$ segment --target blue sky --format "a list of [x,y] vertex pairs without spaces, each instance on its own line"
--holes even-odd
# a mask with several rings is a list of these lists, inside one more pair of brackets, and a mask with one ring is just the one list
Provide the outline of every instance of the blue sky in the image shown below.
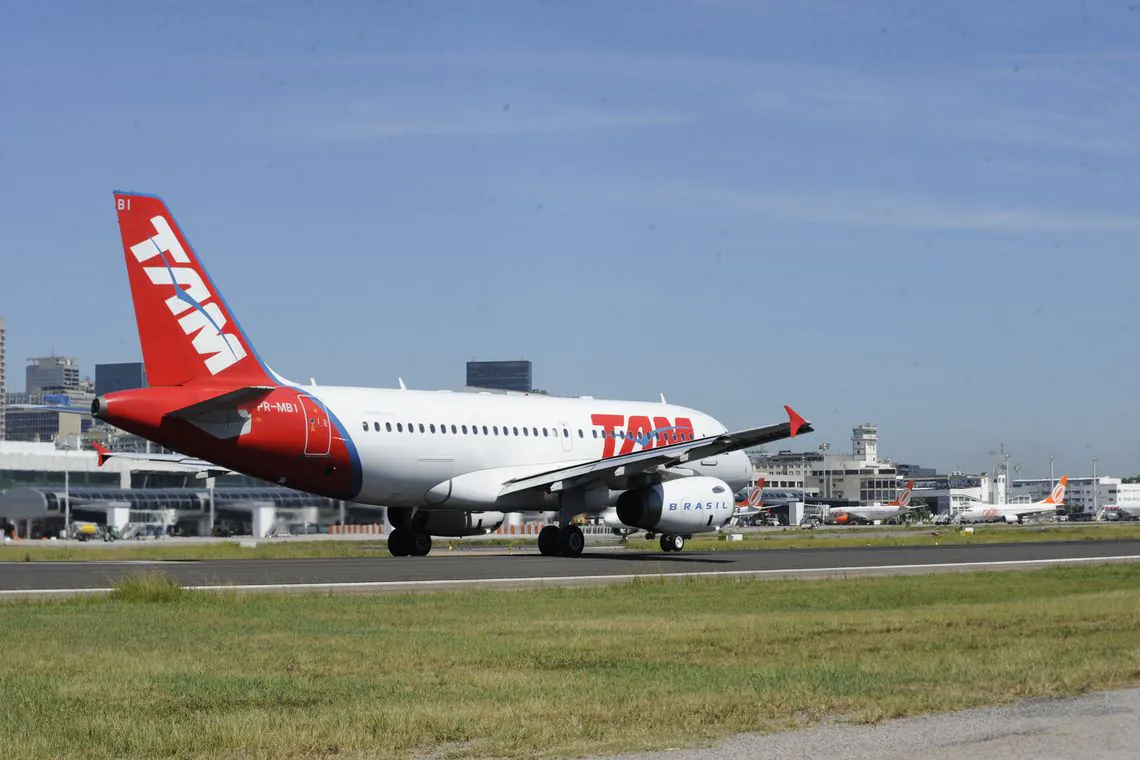
[[660,391],[738,428],[778,420],[787,402],[815,421],[818,431],[801,445],[846,448],[853,424],[878,422],[883,455],[947,469],[986,470],[1000,441],[1026,476],[1045,475],[1052,455],[1060,472],[1127,474],[1140,472],[1140,353],[1136,351],[1140,262],[1140,6],[1098,2],[706,2],[192,3],[10,3],[0,26],[0,311],[9,325],[10,388],[22,387],[22,359],[54,350],[93,364],[140,358],[111,195],[113,188],[160,194],[166,199],[261,353],[284,375],[326,383],[435,388],[461,386],[466,359],[531,358],[537,384],[556,392],[652,400]]

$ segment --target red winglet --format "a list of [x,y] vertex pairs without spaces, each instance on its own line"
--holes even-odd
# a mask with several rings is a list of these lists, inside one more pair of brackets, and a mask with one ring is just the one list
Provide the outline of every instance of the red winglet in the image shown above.
[[106,461],[111,455],[111,451],[97,442],[93,442],[93,447],[98,454],[98,466],[102,467]]
[[791,437],[795,437],[800,429],[807,422],[798,413],[786,404],[784,407],[789,417],[790,427],[790,433]]

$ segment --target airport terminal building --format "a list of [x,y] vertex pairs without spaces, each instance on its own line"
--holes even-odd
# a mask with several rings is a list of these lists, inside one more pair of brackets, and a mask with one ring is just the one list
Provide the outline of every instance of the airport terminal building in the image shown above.
[[195,471],[172,463],[111,458],[100,468],[95,451],[59,449],[50,443],[0,442],[0,526],[23,537],[55,537],[69,524],[88,523],[114,530],[121,535],[193,535],[230,534],[264,536],[285,533],[327,532],[332,525],[368,524],[384,526],[385,509],[312,495],[238,475],[199,479]]

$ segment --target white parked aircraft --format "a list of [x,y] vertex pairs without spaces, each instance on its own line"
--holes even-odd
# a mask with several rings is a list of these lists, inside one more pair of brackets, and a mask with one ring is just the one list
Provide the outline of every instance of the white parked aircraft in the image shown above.
[[837,524],[886,522],[890,520],[899,519],[910,510],[910,503],[915,481],[911,479],[895,499],[885,504],[876,504],[861,506],[837,508],[829,511],[828,521]]
[[1051,492],[1050,496],[1038,502],[991,504],[971,498],[967,507],[963,509],[953,518],[955,522],[970,523],[995,522],[1018,523],[1028,516],[1055,513],[1064,501],[1064,495],[1068,479],[1066,475],[1060,479]]
[[571,518],[612,507],[623,525],[664,534],[672,551],[682,548],[685,535],[714,531],[733,517],[733,493],[749,481],[752,470],[744,449],[811,431],[811,425],[787,406],[787,422],[732,432],[706,413],[672,404],[560,397],[301,385],[284,379],[264,362],[160,198],[132,193],[116,193],[115,200],[149,388],[110,393],[93,401],[93,416],[183,454],[162,457],[101,452],[101,460],[110,456],[175,461],[195,467],[234,471],[331,498],[385,506],[395,527],[387,541],[393,554],[423,556],[431,550],[431,536],[473,535],[495,529],[507,512],[557,510],[561,527],[547,526],[538,536],[543,555],[581,556],[585,538]]

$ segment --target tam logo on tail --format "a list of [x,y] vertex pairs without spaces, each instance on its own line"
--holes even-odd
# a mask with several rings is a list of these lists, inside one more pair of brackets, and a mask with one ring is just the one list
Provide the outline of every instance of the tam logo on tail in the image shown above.
[[174,286],[174,294],[164,301],[186,336],[193,335],[192,344],[196,352],[203,357],[205,367],[213,376],[235,364],[247,355],[238,338],[230,333],[223,332],[227,320],[217,303],[211,301],[213,295],[196,270],[188,266],[174,266],[166,257],[167,253],[178,264],[189,264],[190,260],[164,217],[156,216],[150,219],[157,234],[131,246],[130,250],[139,263],[148,263],[157,256],[161,258],[157,266],[147,266],[142,269],[154,285]]
[[190,382],[223,381],[235,384],[265,384],[271,380],[254,356],[249,343],[162,200],[152,196],[116,193],[116,206],[148,379],[153,386],[181,385]]

